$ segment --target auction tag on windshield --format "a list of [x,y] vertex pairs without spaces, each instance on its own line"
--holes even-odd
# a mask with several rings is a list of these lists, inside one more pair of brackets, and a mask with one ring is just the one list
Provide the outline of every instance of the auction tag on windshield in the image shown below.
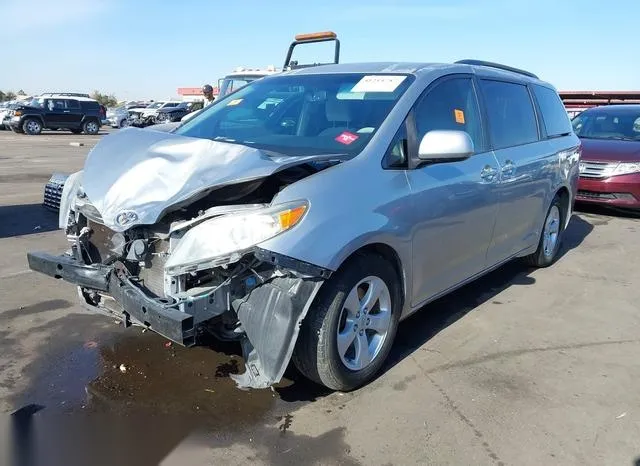
[[393,92],[406,78],[406,76],[390,75],[369,75],[363,77],[351,90],[352,93],[365,92]]
[[235,99],[228,102],[227,106],[235,106],[239,104],[244,100],[242,99]]
[[463,124],[465,124],[465,118],[464,113],[462,110],[456,109],[454,111],[455,119],[456,123]]
[[356,141],[359,137],[358,135],[345,131],[335,138],[336,141],[343,144],[348,145]]

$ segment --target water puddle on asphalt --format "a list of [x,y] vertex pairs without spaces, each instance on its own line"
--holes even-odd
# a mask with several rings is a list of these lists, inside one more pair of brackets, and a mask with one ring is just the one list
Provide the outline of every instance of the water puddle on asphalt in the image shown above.
[[100,317],[86,316],[69,316],[73,318],[74,333],[52,338],[46,349],[22,374],[29,381],[26,389],[11,401],[16,408],[34,406],[42,408],[33,416],[41,419],[41,429],[50,439],[61,434],[55,430],[64,425],[91,425],[116,422],[122,425],[141,425],[152,429],[154,439],[145,448],[142,439],[136,439],[136,449],[146,451],[146,458],[159,459],[193,431],[204,432],[229,438],[242,438],[250,431],[267,424],[274,424],[301,405],[327,394],[321,388],[301,379],[299,375],[287,373],[286,378],[272,390],[239,390],[228,374],[245,371],[239,344],[220,342],[206,338],[199,347],[183,348],[149,331],[142,333],[140,328],[123,329],[115,325],[106,328]]

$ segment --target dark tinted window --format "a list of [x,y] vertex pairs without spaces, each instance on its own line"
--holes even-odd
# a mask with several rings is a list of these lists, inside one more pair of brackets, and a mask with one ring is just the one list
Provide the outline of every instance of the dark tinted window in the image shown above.
[[92,101],[88,101],[83,103],[85,108],[91,110],[97,110],[99,107],[99,103],[97,102]]
[[481,86],[487,110],[489,129],[494,149],[500,149],[534,142],[538,140],[538,131],[534,108],[527,87],[520,84],[488,80],[481,80]]
[[80,108],[79,102],[76,100],[66,100],[66,108],[71,109],[76,109]]
[[472,82],[470,78],[455,78],[446,80],[430,90],[427,94],[418,104],[415,110],[416,123],[419,142],[428,131],[435,130],[459,130],[466,131],[472,138],[476,152],[483,152],[482,128],[476,96]]
[[565,134],[570,133],[572,129],[570,121],[566,110],[558,94],[552,89],[534,84],[533,88],[535,96],[539,106],[548,137],[553,137]]

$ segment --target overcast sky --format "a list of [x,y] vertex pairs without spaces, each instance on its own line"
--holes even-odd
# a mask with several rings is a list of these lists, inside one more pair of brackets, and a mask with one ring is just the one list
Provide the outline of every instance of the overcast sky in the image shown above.
[[[0,0],[0,90],[24,90],[28,93],[59,91],[89,92],[95,89],[114,94],[121,99],[148,98],[162,99],[176,96],[176,88],[212,84],[238,66],[252,67],[281,66],[289,44],[296,33],[331,29],[339,34],[342,45],[341,61],[407,61],[446,62],[464,58],[474,58],[500,62],[532,71],[562,90],[640,90],[640,53],[636,47],[640,2],[636,0],[403,0],[337,1],[286,0],[222,2],[217,0],[154,1],[144,0]],[[314,53],[316,60],[328,60],[331,55],[325,44],[307,51],[300,61]]]

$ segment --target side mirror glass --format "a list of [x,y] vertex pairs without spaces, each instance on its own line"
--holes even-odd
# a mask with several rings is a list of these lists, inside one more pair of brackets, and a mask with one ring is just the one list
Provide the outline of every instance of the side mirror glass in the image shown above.
[[450,130],[433,130],[426,133],[420,142],[418,153],[418,159],[426,161],[457,161],[469,158],[474,152],[474,145],[472,140],[468,133],[464,131]]

